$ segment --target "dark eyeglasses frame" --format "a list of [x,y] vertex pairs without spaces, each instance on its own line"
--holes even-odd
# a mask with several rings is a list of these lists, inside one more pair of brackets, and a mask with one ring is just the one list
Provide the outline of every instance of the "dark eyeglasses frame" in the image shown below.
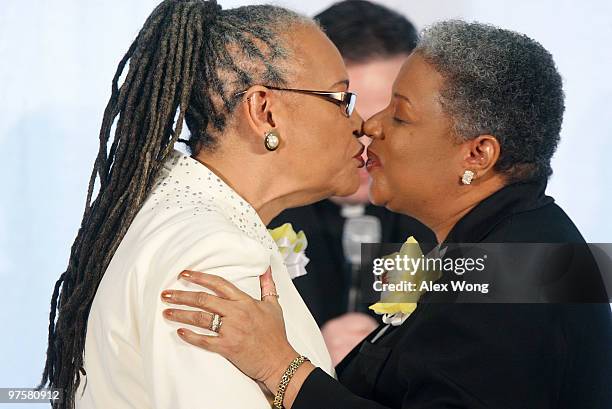
[[[285,88],[270,86],[265,86],[266,88],[274,90],[294,92],[319,96],[339,106],[344,107],[343,113],[346,117],[350,117],[354,111],[357,95],[356,93],[347,91],[337,92],[323,91],[299,89]],[[237,93],[234,96],[240,96],[246,94],[247,90]]]

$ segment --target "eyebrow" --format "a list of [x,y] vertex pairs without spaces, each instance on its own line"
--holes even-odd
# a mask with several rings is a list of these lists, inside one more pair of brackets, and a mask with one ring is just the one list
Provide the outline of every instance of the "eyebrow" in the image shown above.
[[408,102],[411,106],[412,104],[412,103],[410,99],[408,97],[398,93],[394,93],[393,96],[404,100]]
[[338,85],[345,85],[348,90],[349,86],[350,83],[348,79],[344,79],[344,80],[339,81],[333,84],[330,88],[333,88]]

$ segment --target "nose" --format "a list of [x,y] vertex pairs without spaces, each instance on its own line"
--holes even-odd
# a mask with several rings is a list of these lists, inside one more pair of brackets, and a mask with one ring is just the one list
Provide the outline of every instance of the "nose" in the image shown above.
[[384,135],[383,131],[381,118],[382,112],[381,112],[368,119],[363,125],[362,134],[367,136],[374,140],[375,139],[384,139]]

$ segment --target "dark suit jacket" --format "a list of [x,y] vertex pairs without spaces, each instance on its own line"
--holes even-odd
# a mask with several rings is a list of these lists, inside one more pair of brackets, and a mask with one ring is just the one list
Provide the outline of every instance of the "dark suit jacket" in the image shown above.
[[[311,205],[284,211],[269,224],[270,229],[290,222],[296,231],[303,229],[309,242],[306,253],[310,260],[306,268],[308,273],[304,276],[296,278],[293,282],[319,325],[320,327],[327,321],[347,312],[348,296],[350,281],[342,246],[342,236],[345,219],[341,215],[339,206],[328,199]],[[376,216],[381,222],[382,242],[393,243],[404,242],[410,235],[414,235],[417,240],[426,242],[435,240],[433,232],[413,218],[388,211],[384,208],[368,205],[365,210],[366,214]],[[360,305],[361,312],[367,312],[367,305]]]
[[[554,408],[612,409],[612,316],[609,304],[476,304],[420,303],[418,308],[402,325],[390,328],[374,343],[370,342],[379,330],[375,330],[336,367],[340,383],[317,368],[308,376],[296,399],[292,409],[392,408],[419,409],[465,408],[526,409]],[[581,243],[583,238],[569,218],[544,192],[546,182],[510,185],[487,198],[456,224],[446,242],[498,242]]]

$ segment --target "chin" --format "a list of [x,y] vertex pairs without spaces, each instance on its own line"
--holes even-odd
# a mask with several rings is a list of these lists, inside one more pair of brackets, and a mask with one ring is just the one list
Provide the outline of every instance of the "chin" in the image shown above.
[[349,175],[345,174],[345,176],[339,180],[343,180],[343,182],[338,184],[338,187],[335,192],[335,196],[345,197],[350,196],[358,192],[360,185],[360,178],[357,172],[353,172]]
[[368,187],[366,183],[365,186],[362,182],[356,191],[344,197],[345,198],[347,202],[354,203],[369,203],[368,192]]
[[388,198],[383,194],[382,193],[372,189],[370,189],[369,194],[369,199],[372,204],[378,206],[386,206],[388,202]]
[[352,196],[353,195],[358,191],[359,187],[359,183],[355,183],[349,183],[343,186],[341,189],[337,190],[335,196],[346,197]]
[[371,203],[377,206],[386,206],[389,201],[390,196],[385,188],[378,183],[376,183],[374,179],[372,179],[369,186],[369,192],[368,190],[369,199]]

